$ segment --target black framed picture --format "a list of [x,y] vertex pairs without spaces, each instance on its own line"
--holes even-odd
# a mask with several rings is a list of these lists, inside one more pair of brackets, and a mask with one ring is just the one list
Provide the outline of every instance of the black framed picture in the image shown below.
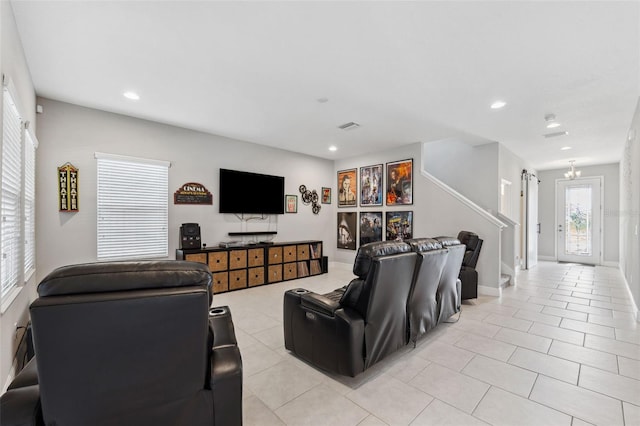
[[395,162],[386,163],[386,183],[387,187],[386,194],[386,206],[407,205],[413,204],[412,190],[413,174],[413,159],[409,159]]
[[360,212],[360,221],[359,240],[360,246],[372,242],[382,241],[383,222],[382,221],[382,212],[370,212]]
[[403,241],[407,239],[413,238],[413,211],[400,211],[392,212],[388,211],[386,214],[386,241]]
[[357,192],[357,169],[352,169],[337,171],[338,187],[338,207],[357,207],[357,200],[356,196]]
[[364,207],[383,206],[383,167],[382,163],[377,165],[366,166],[360,168],[360,206]]
[[337,219],[337,248],[353,250],[356,250],[357,224],[356,212],[339,212]]

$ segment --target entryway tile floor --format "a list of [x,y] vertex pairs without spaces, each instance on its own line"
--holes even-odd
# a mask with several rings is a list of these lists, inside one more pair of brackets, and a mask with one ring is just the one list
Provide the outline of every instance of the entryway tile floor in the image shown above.
[[504,289],[501,298],[484,296],[464,302],[459,322],[442,324],[419,340],[416,349],[409,345],[355,378],[339,376],[322,371],[297,358],[284,348],[282,323],[283,293],[299,286],[322,294],[346,285],[354,277],[348,269],[334,268],[328,274],[216,295],[213,305],[230,305],[244,366],[244,386],[243,407],[245,426],[290,425],[332,426],[343,425],[505,425],[512,426],[535,425],[640,425],[640,327],[634,318],[633,305],[619,270],[614,268],[540,262],[535,268],[518,273],[516,285]]

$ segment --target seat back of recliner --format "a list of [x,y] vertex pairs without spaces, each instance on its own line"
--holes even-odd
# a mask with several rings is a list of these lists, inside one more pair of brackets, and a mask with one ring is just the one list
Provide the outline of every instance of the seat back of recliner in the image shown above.
[[404,346],[408,343],[406,333],[407,325],[406,306],[412,282],[417,258],[416,254],[410,251],[408,244],[402,242],[388,241],[386,242],[371,243],[360,248],[354,266],[354,273],[364,279],[364,283],[359,305],[365,322],[365,369]]
[[475,268],[478,260],[482,245],[483,241],[476,233],[468,231],[460,231],[457,238],[460,242],[466,246],[466,249],[463,260],[462,265],[467,266],[465,267]]
[[409,322],[408,334],[411,341],[416,342],[418,338],[437,325],[439,312],[439,297],[438,290],[442,273],[448,254],[439,241],[431,238],[418,238],[407,241],[419,258],[419,263],[417,267],[407,307]]
[[210,302],[211,276],[206,266],[189,262],[162,261],[158,262],[123,262],[90,264],[61,268],[48,275],[40,284],[38,290],[40,297],[30,306],[44,420],[48,424],[68,425],[147,424],[161,425],[180,424],[213,424],[213,405],[210,391],[206,390],[209,364],[208,331],[208,309]]
[[465,245],[461,243],[458,239],[450,237],[435,237],[448,251],[447,259],[442,271],[438,288],[439,309],[437,323],[441,322],[449,318],[460,310],[461,296],[461,285],[458,278],[461,268],[466,249]]

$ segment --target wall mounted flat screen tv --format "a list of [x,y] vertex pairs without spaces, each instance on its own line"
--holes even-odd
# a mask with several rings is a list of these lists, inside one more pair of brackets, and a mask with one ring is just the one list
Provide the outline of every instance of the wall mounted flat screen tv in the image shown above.
[[219,176],[219,213],[283,214],[284,214],[284,177],[225,169],[221,168]]

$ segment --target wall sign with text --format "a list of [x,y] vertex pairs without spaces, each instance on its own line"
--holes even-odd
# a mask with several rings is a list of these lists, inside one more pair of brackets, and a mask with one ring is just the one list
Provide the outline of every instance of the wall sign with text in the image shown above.
[[195,204],[212,205],[212,195],[203,184],[191,182],[183,185],[174,193],[174,204]]
[[64,212],[75,212],[79,211],[78,200],[78,169],[68,162],[62,166],[58,168],[58,181],[59,203],[59,211]]

